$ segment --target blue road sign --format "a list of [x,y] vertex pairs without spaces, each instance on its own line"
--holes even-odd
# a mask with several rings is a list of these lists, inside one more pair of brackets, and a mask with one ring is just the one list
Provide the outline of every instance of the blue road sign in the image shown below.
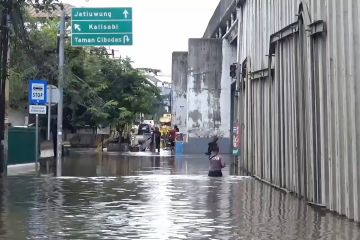
[[30,80],[29,87],[29,103],[32,105],[46,105],[47,101],[47,81],[43,80]]

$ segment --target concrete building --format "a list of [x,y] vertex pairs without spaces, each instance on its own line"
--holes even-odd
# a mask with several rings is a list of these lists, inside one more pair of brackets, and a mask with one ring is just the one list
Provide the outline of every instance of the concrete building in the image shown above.
[[172,55],[172,82],[171,99],[171,103],[172,125],[177,125],[182,132],[187,132],[187,111],[188,107],[187,102],[187,80],[188,58],[188,52],[174,52]]
[[[204,103],[207,93],[204,86],[197,96],[189,90],[194,87],[192,72],[198,73],[210,63],[215,70],[215,66],[222,65],[223,72],[209,85],[216,86],[218,80],[231,97],[227,104],[221,101],[220,108],[229,108],[221,118],[222,123],[229,120],[229,126],[241,126],[237,136],[240,140],[239,168],[247,173],[281,188],[286,189],[314,204],[320,205],[360,222],[360,104],[360,83],[358,77],[360,73],[359,63],[360,59],[360,27],[357,23],[360,16],[360,1],[314,0],[222,0],[210,21],[203,38],[195,42],[212,42],[209,56],[218,56],[216,65],[207,59],[191,59],[193,48],[193,40],[189,41],[187,92],[188,121],[187,126],[190,132],[194,128],[192,112],[199,106],[207,108]],[[237,68],[237,76],[232,81],[228,79],[229,65],[235,60]],[[221,42],[222,58],[214,42]],[[217,109],[217,105],[209,104],[209,108]],[[207,47],[201,44],[198,49]],[[211,115],[211,120],[218,119]]]
[[[220,39],[189,39],[189,52],[173,52],[173,69],[172,78],[173,82],[172,95],[172,107],[173,125],[178,125],[181,132],[188,134],[188,142],[184,148],[186,153],[203,153],[207,151],[207,144],[215,134],[220,137],[219,144],[224,153],[230,153],[231,149],[230,142],[230,113],[231,91],[230,87],[231,83],[231,79],[227,73],[229,58],[223,58],[223,56],[231,56],[231,46]],[[234,62],[236,59],[236,47],[233,52]]]

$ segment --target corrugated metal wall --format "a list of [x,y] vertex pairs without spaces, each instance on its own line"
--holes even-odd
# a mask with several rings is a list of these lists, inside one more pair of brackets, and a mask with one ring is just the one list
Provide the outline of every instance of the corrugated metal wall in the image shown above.
[[[360,57],[360,26],[358,22],[360,15],[360,1],[345,0],[341,1],[333,0],[247,0],[239,10],[239,43],[238,50],[240,65],[246,59],[246,71],[243,85],[245,87],[239,99],[245,103],[242,121],[244,128],[242,149],[243,155],[239,165],[252,174],[279,186],[288,189],[312,202],[324,205],[330,209],[359,221],[360,165],[358,158],[360,147],[360,107],[359,103],[360,75],[359,61]],[[254,72],[270,68],[274,68],[272,76],[255,77]],[[326,27],[325,33],[321,29],[324,25],[309,25],[323,19]],[[296,22],[285,32],[284,28]],[[270,43],[276,33],[277,40]]]
[[328,125],[327,132],[328,161],[330,166],[329,203],[330,209],[337,211],[359,221],[359,174],[360,166],[358,156],[360,153],[360,114],[359,95],[360,91],[359,67],[360,49],[360,43],[359,39],[360,29],[359,21],[360,1],[353,1],[349,0],[345,1],[328,0],[326,7],[326,19],[328,28],[326,46],[326,62],[324,68],[326,68],[326,79],[327,101],[326,117]]

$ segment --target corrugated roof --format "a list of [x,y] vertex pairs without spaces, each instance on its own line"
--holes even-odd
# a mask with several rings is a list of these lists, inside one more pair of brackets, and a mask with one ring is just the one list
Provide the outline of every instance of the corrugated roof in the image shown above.
[[[60,6],[59,8],[58,6],[55,10],[49,11],[39,11],[35,9],[36,8],[30,6],[30,7],[27,8],[27,10],[30,15],[31,16],[37,18],[55,18],[60,16],[61,12]],[[63,4],[65,10],[65,14],[68,16],[71,16],[71,8],[75,6],[68,4]]]

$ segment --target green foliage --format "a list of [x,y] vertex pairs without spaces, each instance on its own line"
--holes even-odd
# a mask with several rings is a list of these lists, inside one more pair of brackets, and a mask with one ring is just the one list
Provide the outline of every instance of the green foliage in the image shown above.
[[[121,128],[128,124],[133,122],[137,113],[143,113],[148,114],[154,111],[160,100],[159,90],[151,84],[147,80],[140,72],[132,67],[131,60],[127,58],[110,59],[105,48],[72,48],[67,40],[65,51],[66,60],[65,73],[64,104],[64,127],[71,129],[87,126],[95,127],[111,125]],[[25,46],[19,39],[14,38],[12,42],[10,76],[10,102],[12,107],[21,107],[27,104],[27,85],[29,79],[45,79],[56,86],[58,74],[57,66],[58,62],[56,51],[58,22],[49,20],[41,23],[41,29],[38,21],[27,17],[30,46]]]
[[15,17],[20,17],[18,16],[14,16],[14,15],[18,14],[18,10],[22,8],[27,6],[31,6],[37,11],[50,11],[55,9],[56,8],[62,7],[62,5],[59,0],[0,0],[0,11],[6,10],[8,12]]
[[[42,30],[39,30],[35,20],[28,19],[29,37],[35,45],[25,47],[21,40],[14,35],[11,39],[11,59],[9,71],[10,77],[10,92],[15,94],[10,94],[10,105],[15,108],[19,107],[23,107],[26,105],[28,86],[27,88],[28,80],[33,79],[47,79],[50,83],[55,84],[57,77],[57,65],[56,48],[57,30],[56,32],[57,25],[53,20],[43,24]],[[55,26],[55,32],[53,29]]]

